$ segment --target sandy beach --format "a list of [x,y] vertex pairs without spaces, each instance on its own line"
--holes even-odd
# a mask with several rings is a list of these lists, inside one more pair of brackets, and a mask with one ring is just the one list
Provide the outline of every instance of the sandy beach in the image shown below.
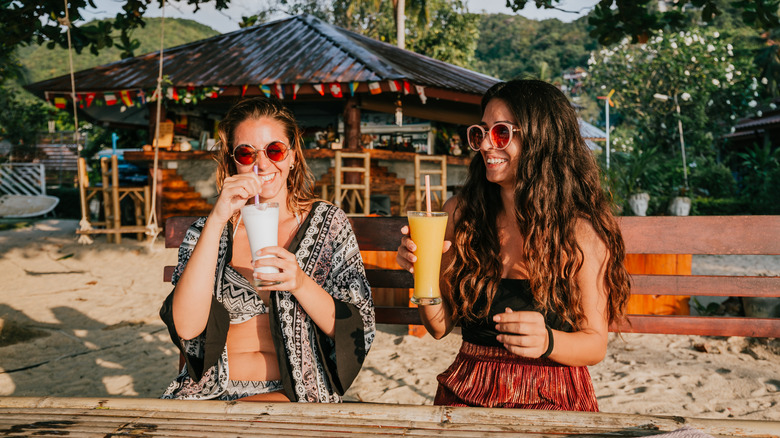
[[[178,354],[157,314],[162,301],[172,287],[162,281],[162,266],[176,264],[176,249],[164,249],[161,237],[152,245],[127,237],[120,245],[109,243],[100,235],[91,246],[76,243],[77,221],[49,219],[22,228],[0,231],[0,391],[1,396],[158,397],[176,373]],[[780,419],[780,340],[627,334],[621,338],[612,334],[606,359],[590,369],[602,412],[674,415],[707,418]],[[403,327],[379,326],[377,338],[360,375],[345,397],[349,400],[412,404],[431,404],[436,387],[435,376],[449,366],[461,342],[457,332],[440,341],[409,336]],[[780,275],[780,257],[710,257],[693,257],[693,274],[751,273],[755,275]]]

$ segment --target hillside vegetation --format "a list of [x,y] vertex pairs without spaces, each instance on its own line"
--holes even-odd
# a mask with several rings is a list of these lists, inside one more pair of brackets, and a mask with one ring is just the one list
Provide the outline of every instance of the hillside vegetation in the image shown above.
[[[31,83],[70,73],[67,49],[60,48],[49,49],[45,46],[32,45],[20,49],[19,56],[22,63],[29,71]],[[211,37],[220,34],[216,30],[195,21],[186,19],[169,19],[165,19],[165,47],[169,48]],[[78,71],[121,60],[120,50],[112,47],[102,50],[97,57],[85,50],[80,54],[73,53],[74,71]],[[159,50],[160,40],[160,18],[146,18],[146,28],[136,31],[134,37],[140,41],[140,47],[134,52],[139,55]]]

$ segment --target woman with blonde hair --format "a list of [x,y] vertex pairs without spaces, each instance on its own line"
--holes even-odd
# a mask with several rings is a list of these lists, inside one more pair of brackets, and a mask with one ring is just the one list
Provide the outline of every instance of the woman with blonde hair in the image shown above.
[[[344,211],[331,204],[313,199],[312,192],[313,178],[302,153],[301,132],[290,110],[273,98],[258,97],[240,101],[230,109],[220,124],[217,181],[219,196],[210,214],[195,221],[187,232],[179,249],[179,261],[172,278],[174,288],[159,313],[186,362],[179,375],[168,387],[162,398],[275,401],[338,402],[355,378],[374,338],[374,307],[356,239]],[[261,202],[279,203],[278,246],[258,250],[257,256],[272,256],[253,261],[240,209],[256,197]],[[253,269],[265,266],[278,267],[279,273],[257,273]],[[255,279],[278,283],[272,286],[253,286]]]

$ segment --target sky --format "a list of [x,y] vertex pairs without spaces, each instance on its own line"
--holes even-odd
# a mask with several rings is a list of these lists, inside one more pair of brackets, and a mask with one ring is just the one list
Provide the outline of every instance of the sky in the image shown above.
[[[216,11],[211,3],[203,7],[197,13],[193,12],[193,8],[184,2],[172,2],[166,5],[165,17],[187,18],[194,20],[206,25],[222,33],[234,31],[239,29],[238,23],[242,16],[254,15],[258,8],[258,4],[263,4],[255,0],[231,0],[229,9],[225,11]],[[529,1],[525,9],[519,12],[525,17],[540,20],[550,18],[556,18],[563,21],[569,22],[587,13],[598,0],[564,0],[558,5],[561,9],[578,12],[568,13],[555,10],[538,10],[533,5],[533,1]],[[88,8],[83,15],[87,21],[94,19],[113,18],[125,2],[124,0],[95,0],[96,9]],[[470,12],[480,12],[513,14],[512,10],[505,6],[507,0],[466,0]],[[154,7],[149,8],[145,16],[152,17],[162,16],[155,0]]]

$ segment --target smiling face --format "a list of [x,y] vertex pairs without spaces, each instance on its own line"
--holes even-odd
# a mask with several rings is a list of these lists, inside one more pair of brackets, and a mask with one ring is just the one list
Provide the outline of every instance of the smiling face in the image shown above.
[[[480,152],[483,157],[486,168],[486,176],[489,181],[507,187],[513,187],[520,154],[520,136],[516,132],[504,150],[497,150],[493,146],[487,134],[481,143]],[[481,125],[486,131],[495,124],[501,122],[508,123],[517,128],[517,122],[512,112],[503,100],[495,98],[489,101],[484,110]]]
[[287,194],[287,179],[290,173],[290,166],[294,164],[295,154],[292,150],[288,151],[287,156],[281,161],[277,162],[271,161],[261,149],[265,149],[271,143],[279,141],[290,147],[290,141],[287,137],[283,123],[268,117],[251,118],[239,123],[234,132],[233,145],[250,144],[258,151],[256,162],[248,165],[236,164],[237,173],[250,173],[254,171],[253,167],[255,163],[258,167],[258,174],[262,181],[262,190],[259,196],[261,202],[279,202],[281,206],[286,204]]

